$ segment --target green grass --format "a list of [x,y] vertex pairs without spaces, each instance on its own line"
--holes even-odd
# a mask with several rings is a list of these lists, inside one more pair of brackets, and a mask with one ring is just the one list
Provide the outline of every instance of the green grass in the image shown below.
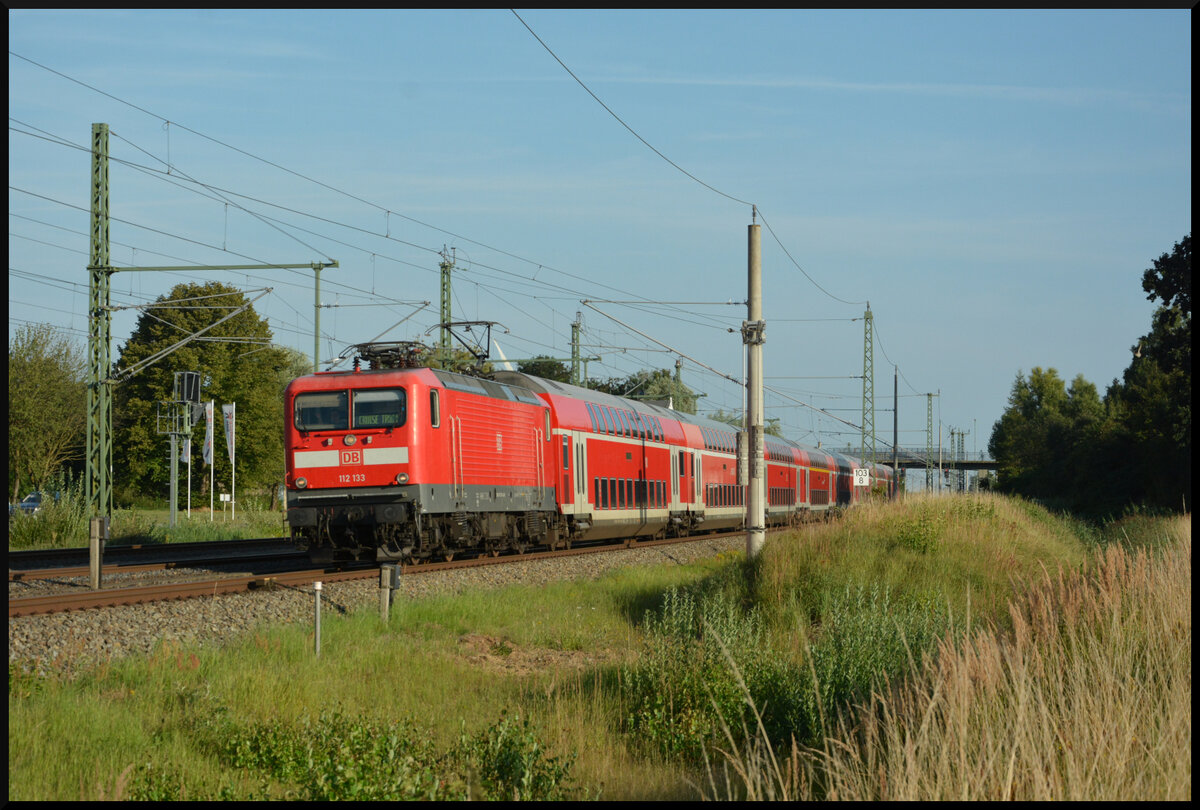
[[[282,512],[263,508],[252,499],[247,499],[248,508],[238,509],[236,519],[227,512],[194,509],[189,517],[185,508],[177,511],[176,526],[171,527],[169,509],[115,508],[111,521],[109,545],[184,543],[234,539],[285,536],[287,532]],[[46,504],[36,515],[14,515],[9,518],[9,550],[19,550],[87,547],[89,540],[89,512],[77,487],[66,491],[59,501]]]
[[[479,591],[396,603],[385,627],[374,610],[323,616],[321,657],[314,658],[311,626],[268,627],[219,648],[162,647],[153,657],[103,664],[79,676],[33,676],[10,664],[9,717],[10,799],[161,798],[574,798],[683,800],[713,794],[710,766],[730,750],[789,752],[793,740],[816,749],[884,679],[904,680],[923,657],[986,626],[1011,633],[1014,619],[1007,606],[1045,573],[1088,571],[1112,542],[1155,544],[1152,524],[1114,526],[1083,538],[1077,526],[1027,503],[995,497],[962,497],[867,506],[836,522],[772,537],[757,562],[728,553],[694,565],[620,568],[597,579]],[[759,795],[736,778],[728,796]]]

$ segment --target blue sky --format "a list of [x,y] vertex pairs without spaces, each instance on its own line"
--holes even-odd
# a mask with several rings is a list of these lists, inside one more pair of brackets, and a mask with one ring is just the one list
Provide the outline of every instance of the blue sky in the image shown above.
[[[526,23],[613,112],[679,169],[650,150],[595,101],[508,10],[455,12],[9,11],[9,335],[26,322],[52,322],[85,339],[89,154],[91,123],[109,123],[113,158],[172,171],[168,177],[114,162],[110,178],[114,265],[340,262],[322,278],[322,361],[387,329],[418,308],[397,301],[432,301],[382,339],[417,339],[438,321],[438,250],[455,250],[454,318],[500,322],[494,334],[507,357],[569,356],[570,321],[581,311],[592,376],[604,378],[675,363],[640,331],[736,379],[742,372],[740,326],[746,287],[746,233],[754,203],[762,214],[766,331],[767,407],[792,439],[838,447],[858,443],[857,431],[808,407],[860,424],[864,310],[869,300],[877,332],[874,354],[877,433],[890,443],[893,364],[899,365],[901,445],[924,445],[926,392],[941,392],[935,415],[944,429],[968,430],[965,447],[983,449],[1018,371],[1053,366],[1068,380],[1081,373],[1101,389],[1121,374],[1154,309],[1140,289],[1141,272],[1191,230],[1191,20],[1189,11],[935,12],[654,12],[517,10]],[[313,273],[207,273],[247,289],[274,288],[255,308],[269,319],[278,342],[313,352]],[[129,272],[113,276],[114,304],[141,304],[189,277]],[[706,408],[740,409],[740,387],[688,361],[683,372]],[[133,330],[136,309],[113,317],[115,352]],[[226,198],[203,196],[189,179],[223,190]],[[599,303],[603,300],[681,302],[662,306]],[[242,209],[278,220],[274,228]]]

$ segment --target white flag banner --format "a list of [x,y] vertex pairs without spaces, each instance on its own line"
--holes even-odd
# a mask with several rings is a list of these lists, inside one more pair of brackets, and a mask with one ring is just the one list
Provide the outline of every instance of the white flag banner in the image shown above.
[[206,433],[202,451],[203,462],[207,465],[213,465],[213,459],[214,409],[214,402],[211,401],[205,404]]
[[228,454],[232,464],[235,457],[235,413],[236,403],[230,403],[222,406],[223,415]]
[[181,462],[190,464],[191,444],[191,438],[186,436],[183,439],[180,460]]

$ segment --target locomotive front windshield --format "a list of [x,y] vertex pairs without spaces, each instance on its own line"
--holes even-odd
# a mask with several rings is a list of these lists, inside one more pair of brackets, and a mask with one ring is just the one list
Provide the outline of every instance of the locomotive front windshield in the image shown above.
[[294,401],[294,426],[301,431],[343,431],[351,429],[351,421],[354,429],[393,428],[402,426],[406,419],[406,400],[405,391],[399,388],[344,391],[311,392],[297,395]]
[[297,395],[294,401],[294,424],[299,431],[331,431],[346,430],[348,426],[348,393],[344,390],[323,392],[305,393]]

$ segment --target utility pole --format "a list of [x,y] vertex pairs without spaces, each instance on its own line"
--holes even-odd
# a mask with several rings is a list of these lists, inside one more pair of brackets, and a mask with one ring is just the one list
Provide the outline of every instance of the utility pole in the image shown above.
[[[200,374],[196,372],[174,372],[173,400],[160,403],[157,421],[157,431],[160,435],[165,433],[170,435],[170,462],[169,527],[177,526],[179,439],[190,436],[193,424],[203,413],[203,407],[200,403]],[[165,417],[162,412],[165,408],[166,412]]]
[[89,373],[87,393],[87,424],[85,478],[86,495],[92,515],[111,517],[112,507],[111,469],[112,465],[111,402],[111,386],[108,381],[111,371],[111,334],[110,279],[113,270],[109,265],[109,202],[108,157],[109,126],[103,123],[93,123],[92,129],[91,224],[91,246],[89,264],[89,325],[88,348]]
[[868,304],[864,316],[864,362],[862,412],[862,421],[861,456],[864,466],[872,467],[875,462],[875,436],[873,392],[873,317]]
[[756,208],[752,206],[752,223],[748,228],[748,319],[742,326],[743,339],[748,355],[748,373],[747,388],[749,447],[749,486],[746,521],[747,531],[747,559],[753,559],[759,555],[765,543],[765,445],[763,431],[764,414],[763,401],[763,349],[765,325],[762,310],[761,226],[756,223]]
[[931,392],[927,394],[927,421],[926,462],[926,488],[927,492],[932,492],[933,488],[933,467],[932,463],[933,453],[933,395]]
[[[956,443],[956,431],[952,426],[949,430],[950,437],[949,442],[950,459],[953,461],[955,457]],[[951,490],[953,491],[957,489],[957,470],[955,469],[954,479],[951,485]]]
[[[966,459],[965,448],[965,436],[968,432],[960,430],[958,436],[957,452],[956,457],[961,462]],[[967,475],[966,471],[960,462],[957,472],[957,484],[959,492],[965,492]]]
[[892,497],[895,498],[899,496],[899,476],[898,453],[898,366],[894,366],[893,433],[893,486]]
[[580,386],[581,357],[580,356],[580,342],[579,338],[581,325],[581,313],[577,311],[575,320],[571,326],[571,375],[570,380],[573,385]]
[[942,424],[939,418],[938,427],[938,473],[937,475],[939,490],[943,487],[943,459],[942,436]]
[[454,266],[454,249],[451,249],[449,259],[445,247],[441,253],[442,261],[439,266],[441,271],[440,294],[440,311],[441,325],[438,350],[443,366],[448,363],[451,355],[451,334],[449,325],[452,321],[451,300],[451,272]]

